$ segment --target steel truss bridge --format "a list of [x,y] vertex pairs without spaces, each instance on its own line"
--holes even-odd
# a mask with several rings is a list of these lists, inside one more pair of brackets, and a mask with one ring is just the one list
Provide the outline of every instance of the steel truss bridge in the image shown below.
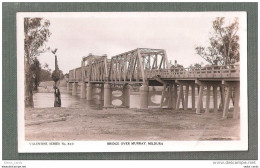
[[[138,48],[133,50],[113,56],[109,60],[106,55],[98,56],[90,54],[86,57],[82,57],[81,67],[69,71],[68,90],[72,90],[72,94],[77,94],[77,86],[80,85],[81,98],[87,98],[87,100],[92,100],[94,95],[99,94],[99,99],[104,100],[104,107],[111,107],[113,99],[118,99],[122,101],[122,106],[129,107],[130,95],[129,86],[140,86],[140,108],[146,108],[157,105],[151,101],[151,96],[157,94],[161,95],[161,101],[157,106],[170,108],[177,110],[183,109],[188,111],[188,99],[191,95],[192,103],[192,110],[196,110],[197,115],[201,113],[203,108],[203,97],[206,93],[205,113],[209,113],[210,109],[210,98],[212,89],[214,107],[213,111],[223,111],[223,118],[227,118],[231,99],[233,100],[234,108],[233,118],[239,118],[240,82],[240,66],[235,64],[227,66],[209,66],[198,68],[171,68],[165,49]],[[112,92],[116,90],[122,91],[122,95],[118,97],[113,96]],[[198,87],[198,99],[195,104],[195,87]],[[161,86],[161,91],[154,90],[152,86]],[[99,93],[95,92],[95,88],[99,88]],[[218,96],[221,99],[218,105]],[[179,107],[182,103],[182,108]]]

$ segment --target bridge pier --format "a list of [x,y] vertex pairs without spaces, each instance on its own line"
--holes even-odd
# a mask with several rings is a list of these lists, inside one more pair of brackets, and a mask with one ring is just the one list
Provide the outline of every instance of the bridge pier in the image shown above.
[[[216,112],[219,110],[218,101],[218,89],[216,88],[220,87],[220,96],[222,96],[224,94],[222,90],[221,89],[221,81],[203,81],[195,80],[195,83],[199,85],[200,86],[199,91],[199,97],[198,97],[196,113],[198,114],[201,113],[201,109],[203,108],[202,99],[203,101],[203,90],[205,86],[207,87],[206,100],[205,114],[210,112],[210,104],[211,88],[212,85],[213,89],[212,91],[213,95],[213,111]],[[221,98],[221,102],[223,99],[224,98]]]
[[149,86],[148,88],[147,84],[143,84],[140,88],[140,107],[141,109],[145,109],[148,108],[148,104],[149,90]]
[[[182,98],[183,101],[183,85],[179,85],[179,91],[176,104],[176,110],[178,111],[180,107],[180,102]],[[182,103],[183,103],[183,102],[182,101]]]
[[[180,109],[180,105],[181,101],[182,103],[183,110],[188,110],[189,101],[189,97],[190,85],[192,89],[191,93],[192,103],[192,109],[195,110],[195,86],[192,81],[188,80],[175,80],[175,81],[179,86],[179,90],[178,97],[176,103],[176,108],[174,109],[178,110]],[[183,87],[185,86],[185,91]]]
[[192,98],[192,110],[193,110],[197,109],[195,107],[195,84],[190,85],[192,86],[192,94],[191,92],[192,96],[191,94]]
[[[198,94],[199,96],[200,89],[200,85],[197,85],[197,88]],[[203,101],[201,101],[201,106],[203,110]],[[204,90],[204,87],[203,88]]]
[[103,83],[100,87],[101,91],[100,92],[100,100],[102,100],[103,102],[104,98],[104,85]]
[[172,105],[175,111],[176,109],[176,105],[178,93],[177,95],[177,84],[175,83],[172,85],[174,86],[173,89],[173,95],[172,99],[173,99],[172,101]]
[[[113,87],[109,84],[108,83],[104,84],[104,89],[101,89],[101,96],[103,91],[104,95],[104,107],[106,108],[111,107],[113,106],[112,101],[117,99],[121,101],[122,102],[121,107],[130,107],[130,87],[129,85],[125,85],[122,87],[118,87],[118,86],[111,88]],[[113,96],[113,91],[118,91],[122,92],[121,96]]]
[[232,88],[233,87],[229,86],[227,88],[227,93],[226,94],[224,107],[223,112],[223,116],[221,117],[226,118],[227,118],[228,111],[229,109],[229,105],[232,92]]
[[220,87],[220,95],[221,101],[219,107],[220,110],[223,110],[225,99],[225,88],[222,84]]
[[234,113],[233,117],[234,119],[238,119],[239,117],[240,107],[239,109],[240,94],[240,84],[238,81],[235,87],[235,96],[234,109]]
[[71,83],[67,82],[67,90],[69,93],[70,89],[70,84]]
[[75,81],[72,85],[72,95],[77,95],[77,85],[78,85]]
[[[185,102],[184,91],[184,87],[181,95],[182,107],[184,109]],[[183,84],[182,87],[184,86]]]
[[105,83],[104,86],[104,107],[111,107],[112,105],[112,92],[111,85],[107,83]]
[[81,98],[84,99],[86,98],[86,84],[87,83],[83,82],[81,84]]
[[87,86],[87,100],[89,101],[93,100],[92,93],[92,88],[93,90],[92,85],[94,84],[88,83]]
[[218,107],[217,96],[217,86],[213,86],[213,94],[214,108],[214,112],[217,112],[218,111]]
[[232,94],[233,89],[235,89],[235,94],[234,105],[233,118],[235,119],[239,118],[239,111],[240,111],[239,107],[240,91],[240,83],[238,82],[232,82],[222,81],[222,84],[227,88],[226,91],[225,101],[224,105],[222,118],[226,119],[228,116],[230,102]]
[[[167,96],[166,95],[166,94],[169,95],[169,88],[165,87],[167,86],[165,85],[164,84],[161,96],[160,107],[161,109],[163,107],[164,101]],[[149,103],[148,102],[148,104],[149,104]]]
[[210,96],[211,86],[209,85],[207,85],[207,91],[206,98],[206,102],[205,113],[209,113],[210,107]]
[[199,93],[197,105],[196,114],[200,114],[201,113],[201,109],[203,108],[202,100],[203,98],[203,94],[204,86],[202,85],[200,85]]
[[173,103],[174,105],[174,89],[173,84],[170,84],[168,87],[168,91],[167,89],[168,95],[168,103],[167,101],[168,108],[173,108],[174,107]]
[[130,107],[130,86],[128,85],[124,85],[123,88],[123,103],[122,101],[123,106],[128,107]]
[[184,102],[184,110],[188,110],[188,105],[189,91],[189,84],[186,84],[185,87],[185,95],[184,99],[185,97]]

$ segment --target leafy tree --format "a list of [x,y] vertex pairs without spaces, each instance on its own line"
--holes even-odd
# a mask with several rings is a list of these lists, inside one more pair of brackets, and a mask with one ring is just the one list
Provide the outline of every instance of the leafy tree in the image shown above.
[[[54,80],[52,78],[52,70],[50,69],[48,64],[46,62],[43,67],[42,65],[40,76],[40,81],[50,81]],[[64,77],[63,72],[60,70],[59,69],[59,74],[61,79],[65,78]]]
[[44,69],[50,72],[51,72],[51,69],[50,69],[48,64],[46,62],[43,67]]
[[52,80],[51,75],[51,71],[53,70],[50,69],[48,64],[46,62],[42,68],[41,67],[40,81],[51,81]]
[[52,81],[51,74],[50,72],[44,69],[41,69],[40,80],[41,81]]
[[61,70],[57,70],[59,71],[53,71],[52,75],[51,76],[52,80],[57,82],[58,80],[62,80],[64,78],[63,71]]
[[239,52],[239,37],[237,34],[238,28],[239,30],[239,25],[238,18],[235,18],[234,22],[227,26],[224,26],[225,21],[224,17],[218,17],[213,22],[213,30],[215,30],[211,33],[211,37],[209,38],[210,44],[211,45],[207,47],[203,47],[199,46],[195,48],[197,54],[201,56],[204,59],[213,65],[229,65],[233,63],[238,62],[240,57]]
[[[63,71],[60,71],[58,65],[57,56],[55,55],[55,69],[52,74],[52,78],[55,83],[55,87],[56,85],[56,84],[61,78],[61,72]],[[57,49],[56,48],[55,50],[51,52],[54,54],[56,53]]]
[[25,56],[24,54],[25,74],[25,106],[28,107],[33,107],[33,89],[34,77],[33,79],[34,74],[31,71],[31,66],[36,57],[47,50],[49,49],[47,48],[46,50],[45,44],[50,36],[51,34],[49,30],[50,23],[49,20],[48,20],[41,18],[24,18],[24,33],[25,37],[24,42],[24,50]]

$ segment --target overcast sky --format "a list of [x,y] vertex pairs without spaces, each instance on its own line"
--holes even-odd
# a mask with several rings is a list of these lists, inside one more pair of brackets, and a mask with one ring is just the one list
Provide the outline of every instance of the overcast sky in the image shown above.
[[[181,13],[176,14],[176,13],[122,13],[85,13],[80,15],[80,17],[72,15],[56,15],[54,14],[45,16],[46,19],[50,20],[51,24],[49,28],[52,34],[47,43],[51,48],[58,48],[57,54],[59,67],[64,73],[68,73],[69,70],[80,66],[82,57],[92,53],[95,55],[100,55],[107,54],[109,59],[110,57],[115,55],[138,48],[148,48],[165,49],[169,60],[172,60],[172,64],[175,60],[186,67],[187,67],[191,64],[203,62],[206,63],[200,56],[195,53],[195,47],[199,45],[203,46],[208,45],[209,32],[212,31],[212,23],[215,18],[221,15],[215,14]],[[54,70],[54,58],[52,53],[48,52],[39,56],[39,59],[42,65],[45,63],[49,64],[51,69]],[[233,20],[234,16],[227,15],[230,17],[228,21],[229,23]]]

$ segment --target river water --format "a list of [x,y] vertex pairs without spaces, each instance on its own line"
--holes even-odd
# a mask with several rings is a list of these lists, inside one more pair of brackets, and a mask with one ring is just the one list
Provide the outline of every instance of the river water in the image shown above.
[[[61,105],[62,107],[81,108],[102,108],[103,104],[103,101],[102,101],[95,99],[92,101],[88,101],[85,99],[81,99],[79,94],[77,95],[72,96],[70,93],[61,93],[61,100],[62,104]],[[54,105],[54,94],[52,93],[36,93],[33,95],[34,99],[34,108],[40,108],[53,107]],[[137,108],[139,107],[140,97],[139,95],[130,95],[130,108]],[[119,100],[115,100],[111,103],[113,103],[113,105],[120,105],[121,103],[121,101]]]
[[[81,99],[79,94],[74,96],[73,96],[69,93],[61,93],[61,97],[62,107],[79,108],[83,108],[102,109],[103,103],[103,101],[100,101],[95,99],[92,101],[88,101],[85,99]],[[39,108],[54,107],[54,94],[52,93],[34,93],[33,98],[34,96],[34,106],[35,108]],[[130,95],[130,108],[139,108],[140,106],[140,96],[135,94],[134,95]],[[159,103],[160,101],[161,96],[160,95],[156,95],[151,98],[151,100],[156,103]],[[116,100],[112,101],[113,105],[120,105],[122,101],[118,100]],[[213,98],[211,95],[210,102],[210,108],[213,108]],[[189,100],[188,107],[191,108],[191,96],[189,96]],[[205,106],[206,98],[203,96],[204,108]],[[230,106],[233,106],[232,102],[230,102]],[[196,95],[195,100],[197,103],[197,97]],[[218,102],[219,103],[220,102],[220,98],[219,97]]]

